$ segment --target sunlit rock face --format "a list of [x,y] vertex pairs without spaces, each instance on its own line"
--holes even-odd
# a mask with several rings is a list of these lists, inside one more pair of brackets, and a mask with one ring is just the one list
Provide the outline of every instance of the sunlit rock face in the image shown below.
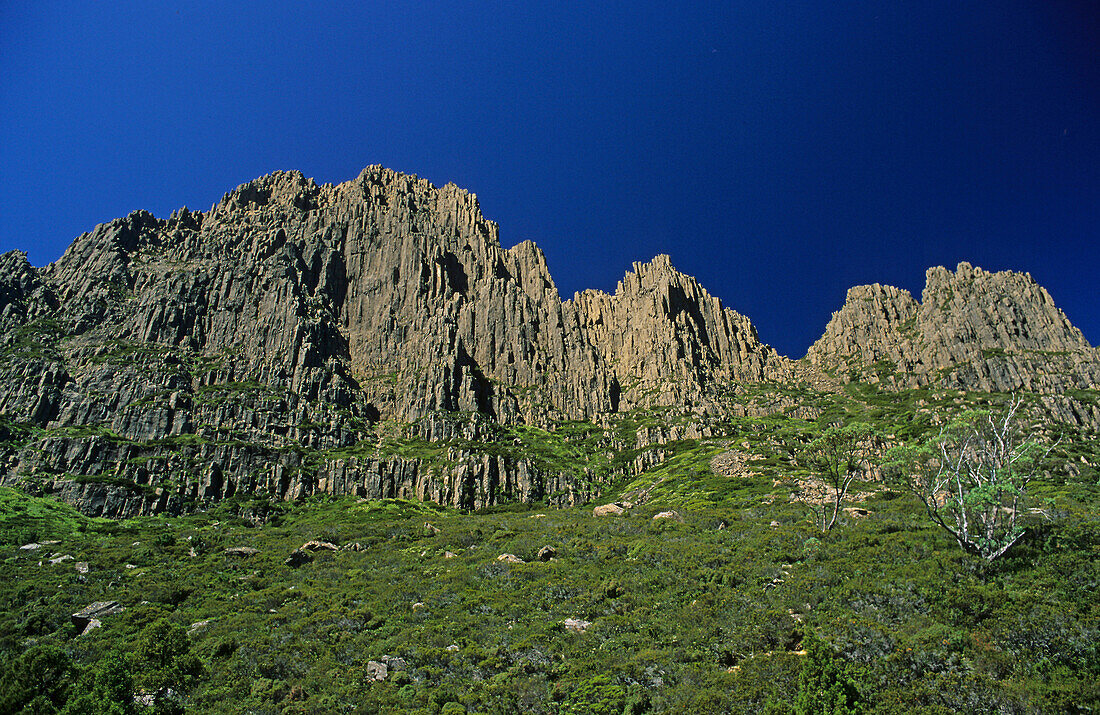
[[984,271],[961,262],[954,273],[942,267],[929,268],[920,303],[906,291],[879,284],[850,288],[845,305],[834,314],[823,335],[810,349],[806,358],[814,365],[835,372],[839,378],[879,381],[898,387],[936,385],[986,391],[1028,391],[1057,395],[1074,388],[1091,388],[1100,383],[1100,359],[1098,353],[1055,305],[1049,293],[1025,273]]
[[[1049,394],[1053,413],[1066,420],[1100,424],[1100,417],[1060,393],[1100,382],[1097,354],[1027,274],[987,273],[962,263],[956,273],[933,268],[920,304],[904,291],[876,285],[854,288],[804,362],[793,362],[759,341],[755,327],[661,257],[632,267],[612,295],[588,290],[562,301],[540,250],[530,241],[502,249],[496,224],[483,218],[473,193],[373,166],[343,185],[319,185],[297,172],[277,172],[236,188],[205,213],[182,209],[163,220],[139,211],[81,235],[55,264],[35,269],[18,251],[0,255],[0,445],[0,480],[57,493],[91,513],[118,516],[179,509],[240,494],[293,498],[319,492],[375,498],[412,497],[472,508],[516,499],[570,503],[588,498],[594,487],[583,471],[549,471],[516,450],[480,449],[516,425],[549,427],[563,420],[606,422],[636,408],[668,408],[712,422],[731,412],[730,395],[747,384],[776,383],[819,386],[858,377],[894,388],[932,384],[987,390],[1030,390]],[[390,449],[403,440],[446,448]],[[639,457],[630,468],[652,466]]]

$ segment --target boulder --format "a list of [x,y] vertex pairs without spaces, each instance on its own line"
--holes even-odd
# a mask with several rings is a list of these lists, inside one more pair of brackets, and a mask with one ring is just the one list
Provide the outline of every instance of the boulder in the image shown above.
[[563,621],[563,625],[566,631],[577,633],[584,633],[592,626],[592,622],[585,621],[580,619],[568,618]]
[[83,628],[79,636],[83,636],[98,628],[102,626],[101,620],[97,618],[91,618]]
[[406,662],[403,658],[385,655],[381,659],[382,663],[386,665],[388,669],[395,672],[406,671],[408,667]]
[[677,512],[673,510],[661,512],[652,517],[652,520],[664,520],[668,519],[678,521],[683,521],[682,516]]
[[553,546],[547,545],[539,550],[537,557],[539,561],[548,561],[556,557],[557,551]]
[[100,626],[102,618],[124,611],[118,601],[93,602],[79,611],[71,615],[72,624],[81,629],[81,636]]
[[388,668],[386,664],[376,661],[370,660],[367,665],[367,669],[368,677],[376,681],[384,681],[388,676]]
[[509,563],[520,564],[525,563],[524,560],[511,553],[504,553],[497,557],[498,561]]
[[212,619],[206,619],[191,624],[188,629],[188,635],[192,635],[198,632],[205,630],[210,624]]
[[593,516],[597,517],[604,516],[619,516],[623,514],[625,510],[617,504],[607,504],[598,506],[593,509]]
[[302,545],[301,550],[315,552],[324,550],[331,551],[337,551],[339,550],[337,546],[331,543],[317,540],[311,540]]

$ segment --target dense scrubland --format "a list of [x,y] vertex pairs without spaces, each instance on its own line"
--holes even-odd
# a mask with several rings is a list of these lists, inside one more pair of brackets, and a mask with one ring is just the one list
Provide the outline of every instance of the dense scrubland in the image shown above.
[[[411,501],[314,496],[291,503],[241,494],[197,513],[116,521],[88,518],[59,502],[5,487],[0,494],[0,712],[416,713],[881,712],[1087,712],[1100,705],[1100,479],[1095,434],[1050,422],[1028,422],[1027,439],[1046,445],[1019,513],[1027,534],[1001,557],[989,560],[964,552],[896,473],[880,469],[890,448],[934,437],[945,420],[969,408],[1003,410],[1010,396],[933,389],[887,393],[854,382],[837,395],[804,396],[816,416],[734,417],[712,436],[657,445],[664,459],[644,472],[607,483],[597,501],[567,508],[518,503],[471,512]],[[827,432],[845,425],[866,425],[873,433],[832,529],[823,530],[818,503],[829,487],[807,450]],[[600,465],[638,458],[637,450],[611,456],[593,430],[570,423],[557,430],[527,431],[521,447],[549,463]],[[122,607],[84,635],[70,615],[104,600]],[[618,431],[669,423],[675,416],[653,411],[624,416]],[[593,506],[617,502],[626,507],[621,515],[593,516]]]

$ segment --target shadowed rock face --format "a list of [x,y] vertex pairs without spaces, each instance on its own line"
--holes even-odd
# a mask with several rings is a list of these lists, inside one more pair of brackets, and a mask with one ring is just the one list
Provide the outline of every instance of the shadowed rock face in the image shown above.
[[[957,273],[932,268],[922,303],[896,288],[856,287],[803,363],[794,363],[760,342],[750,320],[728,309],[661,255],[627,273],[613,295],[588,290],[562,302],[539,249],[528,241],[503,250],[496,225],[482,217],[474,194],[379,167],[368,167],[352,182],[320,186],[296,172],[277,172],[234,189],[205,214],[182,209],[165,220],[139,211],[80,235],[57,263],[37,270],[18,252],[0,255],[0,444],[0,481],[30,480],[95,514],[127,516],[246,493],[292,498],[316,492],[380,497],[413,497],[471,508],[516,499],[570,502],[588,497],[590,485],[519,456],[468,449],[508,424],[548,425],[560,419],[604,420],[607,415],[640,407],[673,406],[714,419],[725,413],[724,395],[738,383],[831,381],[819,369],[879,379],[893,387],[938,383],[978,389],[1025,389],[1052,392],[1100,383],[1097,355],[1038,285],[1020,273],[989,274],[962,263]],[[440,460],[376,450],[394,423],[423,443],[461,442]]]

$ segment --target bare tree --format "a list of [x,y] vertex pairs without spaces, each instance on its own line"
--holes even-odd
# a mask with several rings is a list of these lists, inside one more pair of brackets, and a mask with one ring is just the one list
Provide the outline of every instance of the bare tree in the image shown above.
[[967,411],[943,428],[934,440],[893,448],[887,456],[889,471],[902,477],[910,489],[923,503],[932,520],[952,535],[964,551],[991,561],[1001,556],[1027,532],[1018,519],[1028,486],[1037,471],[1038,463],[1048,455],[1053,445],[1044,451],[1032,437],[1020,416],[1022,397],[1014,396],[1002,413]]

